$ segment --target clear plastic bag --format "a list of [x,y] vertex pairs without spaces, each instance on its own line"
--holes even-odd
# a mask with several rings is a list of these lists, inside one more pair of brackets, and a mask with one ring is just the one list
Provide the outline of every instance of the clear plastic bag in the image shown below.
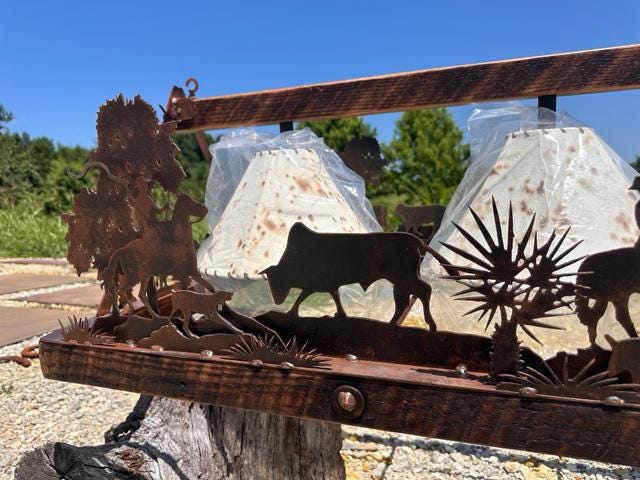
[[[205,239],[198,252],[198,264],[201,271],[216,287],[235,292],[231,305],[253,314],[270,309],[287,309],[295,298],[294,294],[279,308],[273,304],[267,283],[260,271],[277,264],[284,250],[290,226],[299,221],[318,232],[366,233],[382,230],[365,195],[365,185],[363,179],[346,167],[340,157],[309,129],[286,132],[276,136],[260,134],[249,128],[232,132],[211,147],[213,158],[207,185],[205,201],[209,211],[208,220],[211,236]],[[391,295],[387,282],[377,282],[365,292],[358,286],[341,287],[340,293],[347,313],[351,315],[375,317],[374,312],[382,313],[376,307]],[[336,310],[328,295],[314,295],[304,302],[300,313],[329,314]]]
[[[431,241],[431,246],[454,264],[470,266],[470,262],[441,245],[443,241],[472,253],[477,253],[456,229],[453,221],[482,241],[478,228],[469,210],[470,206],[494,233],[491,199],[495,199],[501,218],[502,229],[506,232],[509,204],[512,203],[516,240],[521,238],[535,212],[534,231],[538,231],[538,244],[545,242],[554,230],[560,235],[570,228],[565,245],[582,242],[566,259],[576,258],[601,251],[633,245],[638,238],[639,232],[634,219],[634,208],[639,196],[628,189],[637,173],[624,161],[592,130],[567,115],[533,107],[510,106],[503,108],[474,111],[469,120],[472,145],[472,163],[447,208],[440,228]],[[466,302],[452,302],[450,295],[461,287],[452,281],[439,278],[446,272],[433,257],[427,255],[421,271],[434,288],[433,307],[442,318],[445,328],[482,333],[484,327],[461,315],[473,306]],[[584,327],[573,316],[558,318],[556,324],[565,328],[563,332],[538,329],[543,343],[556,345],[562,343],[578,347],[588,344]],[[601,323],[601,330],[613,329],[615,338],[624,336],[609,311]],[[523,338],[533,348],[540,349],[540,345]]]

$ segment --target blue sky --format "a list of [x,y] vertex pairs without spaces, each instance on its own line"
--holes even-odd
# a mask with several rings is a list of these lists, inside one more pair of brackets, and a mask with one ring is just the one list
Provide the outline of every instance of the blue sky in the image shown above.
[[[0,8],[3,19],[0,31],[3,59],[0,71],[0,101],[16,115],[11,130],[49,136],[62,143],[92,146],[95,140],[95,116],[98,106],[121,91],[128,96],[140,94],[154,105],[164,104],[171,86],[195,75],[200,81],[199,95],[216,95],[386,73],[640,42],[640,1],[467,1],[279,1],[169,2],[157,1],[61,2],[7,1]],[[559,107],[594,128],[628,161],[640,152],[640,90],[616,93],[559,98]],[[396,113],[367,117],[378,129],[381,140],[391,138]],[[473,106],[451,109],[457,122],[463,129]]]

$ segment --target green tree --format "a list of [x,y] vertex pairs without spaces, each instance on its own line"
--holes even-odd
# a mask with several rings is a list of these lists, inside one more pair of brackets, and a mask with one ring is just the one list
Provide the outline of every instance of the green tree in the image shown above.
[[14,118],[12,113],[5,108],[3,104],[0,103],[0,132],[7,128],[5,127],[7,126],[3,125],[3,124],[11,122]]
[[470,152],[468,145],[462,142],[463,134],[446,109],[431,109],[406,112],[397,120],[393,137],[389,145],[383,146],[384,155],[390,162],[379,185],[372,194],[382,204],[404,203],[413,204],[447,204],[463,176],[467,165]]
[[29,135],[4,132],[0,132],[0,206],[14,205],[29,200],[35,199],[42,191],[48,174],[51,168],[51,161],[55,151],[55,146],[50,139],[43,137],[32,139]]
[[[176,155],[176,159],[180,162],[187,175],[181,186],[184,191],[195,199],[201,202],[204,200],[204,195],[209,168],[209,164],[203,155],[194,136],[190,134],[177,134],[172,138],[180,150],[180,153]],[[206,141],[210,145],[218,141],[219,137],[213,137],[209,134],[205,134]]]
[[354,138],[373,137],[377,135],[376,129],[367,123],[360,117],[351,117],[349,118],[342,118],[329,120],[300,122],[297,126],[298,129],[309,128],[318,136],[322,138],[327,146],[337,152],[343,151],[348,142]]
[[49,214],[56,214],[71,211],[76,193],[84,187],[94,186],[97,175],[95,170],[90,170],[84,178],[78,178],[89,154],[89,150],[79,146],[74,147],[58,146],[51,161],[51,166],[45,181],[44,187],[40,195],[43,203],[45,212]]
[[640,155],[636,155],[635,160],[629,163],[637,172],[640,172]]

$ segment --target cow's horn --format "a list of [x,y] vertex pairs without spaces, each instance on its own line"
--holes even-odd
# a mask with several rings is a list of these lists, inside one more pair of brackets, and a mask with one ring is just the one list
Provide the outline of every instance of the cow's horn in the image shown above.
[[618,342],[614,338],[607,334],[604,335],[605,338],[612,348],[616,346]]

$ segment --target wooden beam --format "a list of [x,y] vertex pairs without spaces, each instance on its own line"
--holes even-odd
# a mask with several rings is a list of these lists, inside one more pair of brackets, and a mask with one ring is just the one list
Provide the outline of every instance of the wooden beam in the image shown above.
[[314,120],[426,108],[452,106],[476,102],[499,101],[554,95],[570,95],[640,88],[640,45],[626,46],[458,66],[417,71],[223,96],[193,99],[193,116],[179,120],[178,131],[207,130],[252,125],[275,124],[289,121]]
[[[254,368],[245,363],[217,357],[208,358],[195,354],[161,352],[116,346],[108,347],[63,343],[57,331],[40,341],[41,365],[46,378],[224,406],[288,416],[351,424],[438,438],[630,465],[640,465],[640,443],[637,438],[640,427],[640,409],[609,407],[595,401],[550,397],[523,398],[516,393],[500,391],[473,378],[473,372],[469,372],[469,378],[459,378],[450,369],[446,376],[428,368],[359,360],[349,362],[340,358],[331,358],[331,369],[303,369],[283,370],[273,366]],[[340,415],[331,404],[337,388],[346,385],[356,388],[364,396],[364,412],[355,420]]]

